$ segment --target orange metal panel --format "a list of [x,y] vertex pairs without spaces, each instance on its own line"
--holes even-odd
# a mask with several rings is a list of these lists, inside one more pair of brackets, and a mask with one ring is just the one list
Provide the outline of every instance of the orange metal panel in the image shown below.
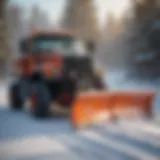
[[110,120],[114,117],[115,118],[119,118],[125,116],[136,116],[135,110],[136,111],[144,113],[142,114],[148,117],[152,116],[152,102],[155,96],[155,92],[98,92],[96,93],[88,93],[77,96],[73,105],[72,114],[71,116],[73,125],[78,126],[89,124],[93,124],[98,122],[104,122]]
[[26,56],[28,57],[24,57],[17,60],[15,66],[13,67],[16,67],[16,70],[20,70],[21,74],[24,75],[29,76],[35,71],[37,67],[40,67],[43,74],[48,77],[54,76],[53,69],[57,70],[61,72],[63,68],[63,58],[62,58],[58,56],[46,57],[48,56],[38,57],[38,59],[34,56]]

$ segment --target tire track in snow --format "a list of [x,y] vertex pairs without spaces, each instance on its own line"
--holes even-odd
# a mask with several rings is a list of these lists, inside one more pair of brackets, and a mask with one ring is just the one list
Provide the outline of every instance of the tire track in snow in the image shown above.
[[78,155],[83,156],[84,159],[93,159],[97,160],[100,159],[104,159],[107,157],[108,160],[128,160],[128,159],[132,160],[136,160],[136,157],[134,157],[127,154],[129,153],[124,153],[116,149],[109,145],[105,145],[102,143],[97,142],[96,140],[85,137],[85,132],[81,131],[83,132],[79,132],[75,135],[70,136],[72,137],[66,135],[66,136],[62,138],[61,136],[60,141],[62,141],[63,144],[64,142],[67,148],[68,148]]
[[97,129],[98,130],[93,132],[96,133],[97,133],[105,139],[105,137],[112,139],[116,141],[124,144],[124,145],[126,144],[136,148],[142,151],[158,157],[160,157],[160,146],[156,146],[152,143],[150,143],[146,140],[144,141],[143,139],[143,141],[139,139],[139,140],[134,136],[130,136],[130,134],[126,131],[125,131],[126,133],[123,132],[122,134],[121,129],[120,127],[119,129],[117,125],[117,128],[106,127]]
[[[87,131],[83,133],[81,133],[82,136],[87,137],[87,138],[102,144],[105,146],[109,146],[122,153],[127,154],[127,155],[136,159],[147,160],[159,160],[159,157],[152,155],[147,152],[145,152],[136,148],[131,145],[129,145],[125,143],[121,142],[106,136],[104,137],[98,133],[96,133],[91,131]],[[129,157],[128,159],[130,159]]]

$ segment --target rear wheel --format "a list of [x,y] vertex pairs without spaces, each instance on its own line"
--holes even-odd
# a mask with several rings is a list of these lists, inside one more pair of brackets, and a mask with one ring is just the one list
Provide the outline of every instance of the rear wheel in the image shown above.
[[37,83],[33,85],[31,96],[32,106],[32,111],[35,117],[40,118],[44,118],[48,116],[49,114],[49,109],[51,102],[51,98],[48,90],[46,86],[44,85],[46,84],[41,83]]

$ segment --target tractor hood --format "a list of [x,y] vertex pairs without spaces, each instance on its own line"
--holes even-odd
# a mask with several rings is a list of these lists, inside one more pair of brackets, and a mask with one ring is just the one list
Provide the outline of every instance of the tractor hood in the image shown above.
[[20,71],[20,73],[24,76],[29,76],[34,72],[38,70],[42,72],[44,75],[48,77],[53,76],[54,72],[57,71],[60,73],[62,72],[63,66],[63,57],[59,55],[54,54],[54,55],[49,54],[47,55],[45,54],[41,55],[35,54],[33,55],[29,54],[31,55],[24,56],[16,61],[16,70]]

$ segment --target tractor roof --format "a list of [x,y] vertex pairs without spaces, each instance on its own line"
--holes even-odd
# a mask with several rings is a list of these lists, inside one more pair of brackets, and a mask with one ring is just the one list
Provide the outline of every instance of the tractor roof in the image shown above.
[[35,38],[41,36],[67,36],[72,37],[76,35],[73,33],[73,32],[65,30],[61,30],[59,31],[37,31],[33,33],[32,34],[31,38]]

